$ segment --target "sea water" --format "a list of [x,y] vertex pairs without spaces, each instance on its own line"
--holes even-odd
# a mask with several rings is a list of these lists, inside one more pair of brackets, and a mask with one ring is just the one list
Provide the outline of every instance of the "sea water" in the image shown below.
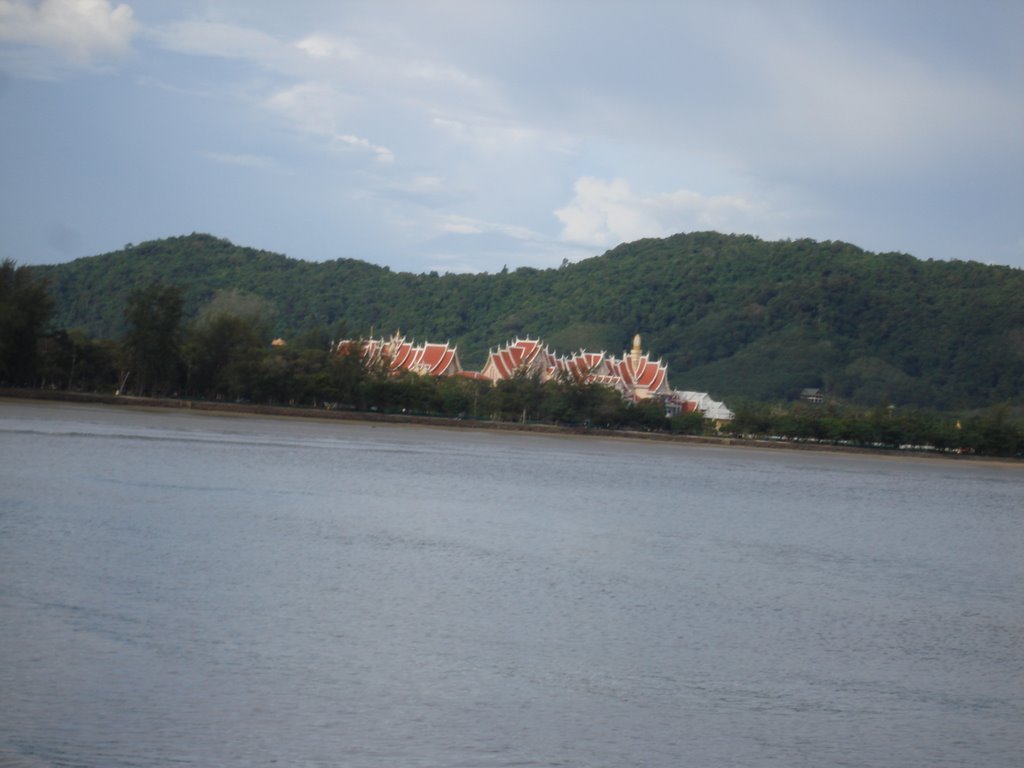
[[741,766],[1004,767],[1020,765],[1024,751],[1024,470],[1019,466],[944,459],[895,458],[608,439],[0,401],[0,767],[62,766]]

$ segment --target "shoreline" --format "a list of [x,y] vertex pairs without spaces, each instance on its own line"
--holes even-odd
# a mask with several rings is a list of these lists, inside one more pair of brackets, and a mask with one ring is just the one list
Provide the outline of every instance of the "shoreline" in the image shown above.
[[305,406],[283,406],[191,400],[49,390],[0,388],[0,399],[97,404],[140,409],[173,410],[228,415],[248,415],[295,419],[314,419],[363,423],[423,426],[454,429],[473,429],[665,442],[735,448],[803,451],[871,456],[882,458],[925,459],[992,463],[1011,466],[1024,466],[1024,460],[1007,457],[877,448],[730,436],[706,436],[540,424],[526,424],[485,420],[330,409]]

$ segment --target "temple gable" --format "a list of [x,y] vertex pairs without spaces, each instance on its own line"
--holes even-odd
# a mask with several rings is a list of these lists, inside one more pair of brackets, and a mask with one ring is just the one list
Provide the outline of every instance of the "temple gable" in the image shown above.
[[[368,366],[385,366],[387,371],[393,375],[408,372],[435,377],[457,375],[463,372],[456,347],[447,342],[443,344],[429,342],[419,345],[408,341],[398,332],[388,339],[369,339],[361,343],[363,359]],[[335,352],[343,353],[359,342],[344,340],[335,345]]]

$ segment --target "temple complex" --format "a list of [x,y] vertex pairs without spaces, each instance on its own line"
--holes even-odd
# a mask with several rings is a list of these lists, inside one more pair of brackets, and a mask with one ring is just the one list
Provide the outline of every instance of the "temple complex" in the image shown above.
[[[728,421],[734,416],[724,403],[712,400],[707,393],[672,389],[669,383],[667,367],[660,359],[654,360],[643,351],[640,334],[634,336],[631,349],[619,358],[600,352],[579,351],[570,356],[556,356],[541,339],[519,338],[489,351],[487,360],[481,372],[463,371],[456,348],[449,343],[425,343],[416,345],[397,332],[390,339],[372,339],[362,342],[362,355],[369,366],[385,366],[393,376],[406,372],[435,377],[456,375],[496,382],[522,376],[536,376],[541,381],[566,380],[612,387],[625,399],[635,403],[653,399],[663,403],[667,415],[699,411],[706,418],[718,421]],[[335,348],[338,354],[350,349],[355,342],[347,340],[338,343]]]

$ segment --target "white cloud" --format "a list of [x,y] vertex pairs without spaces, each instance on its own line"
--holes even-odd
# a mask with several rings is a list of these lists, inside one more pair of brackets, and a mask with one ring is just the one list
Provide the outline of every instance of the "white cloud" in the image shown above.
[[333,59],[351,61],[357,59],[361,54],[359,47],[350,40],[341,39],[321,34],[313,34],[302,39],[295,44],[297,48],[310,58],[322,60],[327,59]]
[[389,52],[386,46],[376,45],[369,41],[361,42],[348,37],[341,37],[317,31],[294,43],[294,47],[315,64],[344,62],[353,65],[344,70],[334,70],[343,76],[356,76],[365,81],[386,82],[391,86],[413,92],[426,86],[437,86],[477,92],[483,85],[479,79],[446,62],[421,58],[409,58]]
[[330,147],[369,152],[383,165],[395,162],[394,149],[366,137],[358,127],[372,126],[377,120],[376,113],[359,112],[365,104],[372,103],[400,110],[404,94],[413,94],[426,81],[464,86],[470,79],[455,69],[439,64],[411,62],[382,53],[368,53],[354,40],[317,31],[290,43],[255,29],[208,21],[190,21],[167,24],[154,30],[152,37],[163,48],[184,54],[245,60],[292,80],[291,84],[266,95],[259,103],[262,107],[290,124],[300,132],[328,139]]
[[392,151],[386,147],[374,144],[367,139],[347,134],[338,134],[333,137],[334,141],[349,147],[366,150],[375,154],[378,161],[385,163],[389,163],[394,162],[394,155]]
[[757,213],[757,207],[740,196],[703,196],[693,191],[683,190],[652,195],[636,194],[627,181],[620,178],[609,181],[592,177],[581,177],[574,183],[574,196],[568,205],[553,212],[562,224],[561,238],[566,241],[605,247],[646,237],[661,237],[678,232],[699,229],[729,229],[734,221]]
[[105,56],[122,54],[130,50],[130,43],[138,28],[131,7],[122,3],[114,8],[108,0],[43,0],[36,6],[22,0],[0,0],[0,41],[36,46],[60,52],[68,61],[77,65],[91,65],[94,60]]
[[382,163],[393,163],[395,158],[393,151],[368,139],[342,131],[339,126],[345,123],[351,100],[328,84],[319,82],[304,82],[273,94],[263,103],[266,108],[278,114],[303,132],[329,139],[333,146],[370,152]]
[[458,117],[444,114],[435,114],[431,121],[436,129],[483,154],[505,153],[518,148],[534,149],[538,148],[561,153],[571,153],[576,145],[576,140],[570,136],[536,127],[525,122],[476,114]]
[[[329,139],[327,146],[370,153],[383,165],[396,162],[395,137],[408,137],[412,146],[407,152],[402,146],[403,158],[438,152],[437,141],[451,141],[492,158],[536,150],[568,151],[569,141],[564,137],[509,116],[482,79],[429,50],[398,44],[395,26],[373,27],[357,36],[341,36],[325,26],[291,38],[218,21],[180,21],[155,27],[149,37],[162,48],[186,55],[214,57],[246,61],[275,75],[273,89],[257,99],[260,106],[302,133]],[[271,79],[246,81],[245,89],[259,88]],[[431,127],[441,130],[419,135],[416,128]]]
[[351,105],[348,98],[326,83],[309,81],[299,83],[271,94],[263,103],[264,107],[284,118],[304,132],[332,137],[337,131],[337,127],[349,110]]
[[450,85],[469,90],[477,90],[483,87],[482,81],[455,67],[428,61],[417,61],[408,63],[401,67],[402,74],[413,80],[444,85]]
[[222,23],[199,21],[184,21],[171,23],[154,28],[149,35],[164,49],[184,54],[259,61],[268,65],[287,56],[287,49],[273,36],[260,31]]
[[484,232],[478,225],[460,217],[450,217],[448,220],[444,221],[439,225],[442,232],[456,234],[480,234]]
[[425,89],[456,91],[479,90],[481,82],[448,62],[423,58],[411,58],[401,53],[395,53],[391,42],[338,36],[324,31],[315,31],[296,40],[292,40],[243,26],[211,21],[181,21],[154,27],[150,35],[162,48],[185,54],[247,60],[277,73],[302,79],[317,78],[355,90],[371,90],[379,96],[386,92],[395,100],[422,98]]
[[405,185],[406,189],[411,192],[425,195],[436,194],[444,191],[444,183],[442,179],[436,176],[424,175],[415,176],[415,177]]
[[460,140],[471,144],[481,151],[491,152],[524,144],[536,138],[536,132],[527,126],[508,121],[478,117],[471,119],[459,119],[437,115],[433,120],[434,125]]
[[514,240],[523,241],[535,241],[543,240],[542,236],[526,227],[487,221],[465,216],[453,215],[446,215],[437,226],[442,233],[453,234],[475,235],[488,233],[501,235]]

